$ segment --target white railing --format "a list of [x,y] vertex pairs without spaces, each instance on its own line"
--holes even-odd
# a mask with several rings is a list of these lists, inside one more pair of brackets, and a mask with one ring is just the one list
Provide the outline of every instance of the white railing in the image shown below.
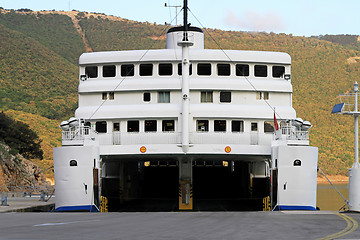
[[292,140],[305,141],[309,141],[309,133],[310,132],[306,131],[297,130],[296,127],[292,126],[282,126],[281,128],[281,132],[283,136],[287,140]]
[[[89,127],[76,127],[70,130],[62,132],[63,145],[81,144],[86,140],[98,140],[101,145],[122,145],[145,144],[181,144],[181,132],[124,132],[102,133],[96,133]],[[228,144],[251,145],[270,145],[272,140],[274,139],[274,135],[270,133],[242,132],[189,132],[190,144]],[[309,141],[309,135],[308,131],[302,131],[296,130],[296,128],[292,126],[281,126],[281,132],[284,140],[299,141]]]
[[95,134],[93,130],[90,127],[86,126],[76,126],[67,131],[62,131],[62,145],[83,145],[85,139],[86,140],[90,140],[90,139],[94,140],[95,138]]
[[75,127],[67,131],[63,131],[62,134],[62,140],[65,141],[79,140],[83,140],[87,138],[88,137],[89,139],[92,131],[91,128],[86,126],[87,127]]

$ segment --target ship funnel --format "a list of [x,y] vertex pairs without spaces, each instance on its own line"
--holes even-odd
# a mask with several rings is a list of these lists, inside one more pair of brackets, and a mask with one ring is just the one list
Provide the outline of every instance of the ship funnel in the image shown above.
[[[179,26],[181,27],[174,27],[168,30],[167,35],[167,41],[166,48],[169,49],[182,49],[180,48],[182,47],[177,45],[178,42],[183,40],[184,32],[185,30],[183,26]],[[204,49],[204,36],[203,32],[200,28],[196,27],[189,26],[188,29],[188,40],[193,43],[193,45],[189,47],[192,49],[196,48],[197,49]]]

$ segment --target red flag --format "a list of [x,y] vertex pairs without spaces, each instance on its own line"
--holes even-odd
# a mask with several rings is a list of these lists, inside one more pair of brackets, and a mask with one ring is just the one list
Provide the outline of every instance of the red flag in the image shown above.
[[279,130],[279,126],[276,118],[275,111],[274,113],[274,119],[275,131],[278,131]]

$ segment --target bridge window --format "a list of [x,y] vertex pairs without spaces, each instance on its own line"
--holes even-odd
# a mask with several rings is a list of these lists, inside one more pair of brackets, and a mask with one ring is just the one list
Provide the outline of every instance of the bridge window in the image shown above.
[[95,128],[96,132],[101,133],[106,133],[107,131],[107,122],[105,121],[99,121],[97,122],[96,123]]
[[159,75],[162,76],[171,76],[173,74],[173,70],[172,65],[171,63],[162,63],[164,64],[159,64],[158,71],[159,69]]
[[197,131],[202,132],[209,131],[209,121],[207,120],[197,120]]
[[230,64],[217,64],[217,69],[219,77],[220,76],[230,76]]
[[222,131],[220,132],[225,132],[226,130],[226,120],[214,120],[214,131],[217,132]]
[[236,64],[236,76],[249,76],[249,65],[243,64]]
[[174,132],[175,130],[175,121],[173,120],[163,120],[162,123],[162,131],[167,132]]
[[244,122],[242,121],[237,120],[233,120],[232,123],[232,132],[244,132]]
[[156,132],[157,130],[157,121],[155,120],[145,120],[145,132]]
[[132,64],[123,64],[125,65],[121,65],[121,76],[123,77],[134,76],[134,65]]
[[265,65],[255,65],[255,77],[267,77],[267,66]]
[[104,66],[103,67],[103,77],[115,77],[116,73],[116,66],[114,65],[106,65]]
[[151,96],[150,92],[145,92],[143,95],[143,101],[146,102],[150,102],[151,100]]
[[139,121],[133,120],[129,120],[127,123],[127,132],[139,132]]
[[231,101],[231,92],[220,92],[220,102],[230,103]]
[[170,92],[158,92],[158,102],[161,103],[170,103]]
[[153,64],[140,64],[140,76],[152,76],[153,72]]
[[[178,66],[178,75],[180,75],[181,77],[182,73],[182,63],[179,63]],[[190,64],[189,69],[189,75],[192,75],[192,64]]]
[[272,121],[265,121],[264,124],[264,132],[267,133],[273,133],[274,131],[274,122]]
[[211,64],[209,63],[198,63],[197,66],[197,74],[201,76],[203,75],[207,76],[211,75]]
[[275,78],[283,78],[285,73],[285,67],[283,66],[273,66],[272,69],[272,76]]
[[98,76],[98,67],[96,66],[88,66],[90,67],[85,67],[85,73],[88,78],[97,78]]
[[199,102],[204,103],[212,103],[213,101],[213,92],[211,91],[203,91],[205,92],[201,92],[201,99],[200,99],[201,101]]
[[109,92],[109,100],[114,100],[114,92]]

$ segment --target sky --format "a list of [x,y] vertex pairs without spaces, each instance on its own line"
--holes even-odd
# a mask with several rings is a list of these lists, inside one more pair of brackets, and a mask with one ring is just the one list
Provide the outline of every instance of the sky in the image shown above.
[[[351,34],[360,35],[360,0],[251,0],[188,0],[188,5],[191,11],[189,14],[189,21],[194,26],[237,31],[260,31],[291,34],[298,36],[307,36],[331,34]],[[99,1],[93,0],[0,0],[0,6],[6,9],[13,9],[28,8],[34,10],[61,10],[68,11],[73,9],[81,11],[103,13],[141,22],[155,22],[159,24],[169,23],[176,24],[176,7],[164,7],[165,2],[169,6],[179,6],[183,4],[183,0],[103,0]],[[182,12],[178,17],[178,23],[182,23]]]

